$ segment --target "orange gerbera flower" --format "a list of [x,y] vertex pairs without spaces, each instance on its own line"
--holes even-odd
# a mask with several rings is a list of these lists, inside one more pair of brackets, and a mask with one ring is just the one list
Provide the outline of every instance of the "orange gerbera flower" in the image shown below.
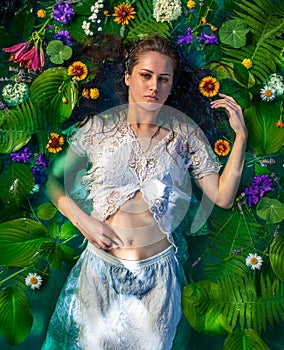
[[58,134],[56,133],[50,133],[50,137],[48,137],[48,143],[46,146],[48,152],[53,153],[57,153],[61,151],[62,151],[62,147],[64,144],[64,138]]
[[114,8],[115,14],[114,12],[113,16],[117,17],[113,20],[119,24],[121,23],[123,25],[128,25],[130,19],[134,19],[134,17],[133,15],[137,12],[135,12],[133,7],[131,7],[131,5],[127,3],[123,3]]
[[225,156],[229,153],[231,148],[229,142],[225,140],[219,139],[221,140],[217,140],[214,145],[214,152],[219,156]]
[[68,67],[68,75],[73,76],[73,78],[71,79],[79,81],[83,80],[87,77],[88,73],[88,69],[86,65],[80,61],[77,61]]
[[220,89],[220,85],[219,81],[215,78],[211,76],[206,76],[200,81],[199,85],[200,93],[206,97],[212,97],[218,94],[218,93]]

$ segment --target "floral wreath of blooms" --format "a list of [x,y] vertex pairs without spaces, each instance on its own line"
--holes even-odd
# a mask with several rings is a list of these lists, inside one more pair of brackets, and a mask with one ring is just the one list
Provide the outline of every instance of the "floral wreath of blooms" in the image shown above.
[[[224,349],[240,349],[245,342],[255,349],[269,349],[269,340],[265,331],[284,319],[284,247],[283,224],[284,213],[283,142],[284,61],[283,57],[284,5],[282,1],[244,0],[226,2],[226,9],[216,0],[132,1],[50,0],[46,6],[39,2],[29,2],[16,12],[8,26],[0,27],[1,42],[0,91],[0,147],[1,157],[0,180],[2,184],[0,191],[1,218],[0,227],[0,332],[7,342],[15,345],[23,342],[30,334],[33,321],[31,302],[34,293],[44,289],[52,268],[60,270],[63,262],[74,264],[79,254],[72,244],[78,235],[76,228],[58,212],[43,194],[43,188],[51,164],[65,147],[65,122],[69,121],[75,107],[80,106],[81,101],[90,100],[99,105],[104,103],[103,87],[94,83],[96,77],[100,75],[98,68],[101,62],[93,62],[83,54],[78,58],[74,53],[77,45],[84,45],[93,37],[112,35],[129,44],[158,33],[180,47],[190,64],[211,73],[199,80],[199,94],[210,100],[217,98],[220,92],[233,96],[243,108],[249,134],[244,171],[233,209],[225,210],[215,207],[207,223],[195,235],[208,235],[209,243],[200,256],[195,257],[191,267],[190,284],[183,290],[182,305],[187,321],[199,333],[226,337]],[[211,115],[214,120],[212,146],[221,163],[226,161],[234,141],[234,136],[223,111],[213,110]],[[185,235],[191,235],[190,227],[185,227]]]

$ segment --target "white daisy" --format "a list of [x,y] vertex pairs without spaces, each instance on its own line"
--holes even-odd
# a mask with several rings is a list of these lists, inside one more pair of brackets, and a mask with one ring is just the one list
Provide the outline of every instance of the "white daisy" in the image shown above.
[[29,273],[25,279],[25,284],[32,289],[39,289],[42,283],[42,278],[41,276],[34,273]]
[[276,93],[274,89],[270,86],[269,85],[265,85],[260,91],[260,95],[263,101],[270,101],[274,99],[276,95]]
[[261,268],[263,261],[262,257],[255,254],[250,253],[247,257],[246,260],[246,265],[250,267],[254,270],[257,269],[261,269]]

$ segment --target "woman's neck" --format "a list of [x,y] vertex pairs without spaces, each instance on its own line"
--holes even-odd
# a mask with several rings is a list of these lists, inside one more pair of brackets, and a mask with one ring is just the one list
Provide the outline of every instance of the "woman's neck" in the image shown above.
[[143,105],[139,106],[138,104],[129,104],[127,114],[127,120],[131,125],[135,125],[140,128],[145,128],[150,127],[154,125],[156,125],[156,121],[157,115],[160,109],[160,108],[153,109],[143,108]]

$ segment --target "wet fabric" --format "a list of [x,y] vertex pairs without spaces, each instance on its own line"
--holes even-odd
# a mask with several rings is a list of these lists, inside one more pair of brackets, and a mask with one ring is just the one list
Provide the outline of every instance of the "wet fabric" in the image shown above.
[[164,251],[147,259],[136,261],[123,260],[115,257],[102,250],[98,249],[89,243],[69,276],[58,300],[55,311],[51,319],[45,343],[41,350],[80,350],[170,350],[181,315],[181,289],[185,282],[182,270],[174,253],[174,248],[171,246]]

